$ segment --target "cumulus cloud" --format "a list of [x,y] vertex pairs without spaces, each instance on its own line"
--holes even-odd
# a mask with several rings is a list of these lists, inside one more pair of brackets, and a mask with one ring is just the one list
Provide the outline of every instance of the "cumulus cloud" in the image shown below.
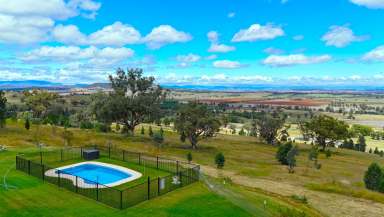
[[169,25],[160,25],[160,26],[153,28],[151,32],[143,38],[143,40],[147,45],[150,49],[158,49],[163,46],[169,44],[171,44],[181,42],[186,42],[191,40],[192,36],[188,33],[176,30],[175,28]]
[[274,26],[273,24],[268,24],[264,26],[263,26],[259,24],[253,24],[247,29],[242,29],[233,36],[232,41],[235,42],[242,42],[247,41],[249,42],[261,40],[268,40],[273,39],[277,37],[283,36],[285,34],[282,28],[278,26]]
[[353,42],[363,41],[368,39],[368,36],[356,36],[352,30],[347,26],[331,26],[328,32],[324,35],[323,35],[321,40],[325,42],[327,46],[334,46],[339,48],[344,47],[348,45]]
[[234,18],[236,14],[235,12],[231,12],[229,13],[228,13],[227,17],[230,18]]
[[363,61],[374,62],[384,62],[384,45],[381,45],[363,55],[362,59]]
[[304,36],[302,35],[297,35],[293,37],[293,40],[298,41],[300,41],[304,39]]
[[34,17],[36,16],[30,17],[18,17],[7,15],[0,14],[0,42],[5,43],[18,43],[23,44],[34,43],[43,41],[47,39],[47,32],[54,26],[54,22],[52,19],[45,17]]
[[132,44],[140,42],[141,36],[139,32],[134,27],[124,24],[120,22],[116,22],[111,25],[107,26],[106,26],[100,30],[95,32],[90,35],[89,36],[89,44],[97,45],[118,46],[122,46],[128,44]]
[[60,0],[47,0],[43,1],[27,0],[19,0],[15,1],[11,0],[0,0],[0,42],[5,43],[18,43],[22,44],[35,43],[47,40],[47,36],[54,26],[56,20],[63,20],[83,14],[94,13],[100,8],[101,4],[91,0],[72,0],[68,1]]
[[123,47],[121,48],[116,48],[106,47],[102,49],[97,48],[92,46],[86,48],[82,48],[75,46],[60,46],[52,47],[48,46],[44,46],[28,52],[21,57],[21,60],[28,62],[36,62],[47,61],[60,62],[81,61],[85,61],[88,63],[100,65],[111,65],[127,59],[134,55],[134,51],[131,49]]
[[277,48],[271,47],[269,47],[263,50],[263,51],[268,54],[272,54],[277,55],[285,53],[283,52],[285,51]]
[[214,61],[213,64],[214,67],[217,68],[233,69],[242,67],[245,65],[239,64],[241,63],[237,61],[223,60],[216,60],[218,61]]
[[214,31],[211,31],[207,33],[208,40],[212,43],[211,44],[208,50],[208,52],[226,53],[227,52],[234,51],[236,48],[233,46],[226,45],[224,44],[220,44],[219,41],[219,36],[218,32]]
[[200,56],[195,54],[190,53],[186,55],[180,55],[176,56],[176,60],[179,62],[191,63],[199,61],[201,58]]
[[302,54],[293,54],[289,55],[271,55],[262,61],[263,64],[271,66],[279,67],[296,65],[300,65],[313,64],[326,62],[332,60],[331,56],[327,55],[315,56],[306,56]]
[[57,41],[66,44],[78,44],[80,45],[87,44],[87,36],[80,32],[80,31],[76,25],[69,25],[65,26],[60,24],[53,29],[52,34],[53,38]]
[[75,45],[92,45],[113,46],[120,47],[125,45],[130,44],[140,43],[141,37],[140,33],[133,27],[129,25],[118,22],[113,23],[113,24],[106,26],[99,30],[87,36],[85,34],[81,33],[77,26],[73,25],[69,25],[65,26],[61,25],[56,26],[52,32],[53,38],[58,41],[66,44]]
[[353,3],[360,6],[364,6],[368,8],[375,9],[383,9],[384,7],[384,0],[349,0]]

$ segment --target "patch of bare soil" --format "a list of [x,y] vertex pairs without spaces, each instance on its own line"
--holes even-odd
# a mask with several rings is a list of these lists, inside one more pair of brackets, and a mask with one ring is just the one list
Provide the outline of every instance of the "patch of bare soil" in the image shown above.
[[302,186],[298,186],[291,184],[269,180],[256,178],[252,178],[245,176],[239,175],[231,171],[219,171],[213,167],[201,166],[203,173],[214,177],[218,177],[219,173],[223,175],[231,178],[234,183],[253,188],[258,188],[270,192],[284,196],[299,195],[305,195],[308,199],[309,204],[320,212],[331,217],[384,217],[384,204],[379,203],[369,200],[356,198],[338,194],[321,192],[309,190]]

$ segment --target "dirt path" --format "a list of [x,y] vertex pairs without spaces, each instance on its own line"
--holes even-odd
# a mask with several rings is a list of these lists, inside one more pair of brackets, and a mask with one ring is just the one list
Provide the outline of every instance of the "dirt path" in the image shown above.
[[[286,196],[297,195],[305,195],[308,199],[310,205],[319,211],[331,217],[380,217],[384,216],[384,204],[379,203],[372,201],[331,193],[327,193],[309,190],[307,188],[286,183],[262,179],[248,177],[239,175],[231,171],[219,171],[224,176],[231,177],[232,181],[237,184],[249,187],[258,188],[262,189],[266,191]],[[218,177],[218,173],[217,169],[211,167],[203,166],[201,168],[204,173],[214,177]]]

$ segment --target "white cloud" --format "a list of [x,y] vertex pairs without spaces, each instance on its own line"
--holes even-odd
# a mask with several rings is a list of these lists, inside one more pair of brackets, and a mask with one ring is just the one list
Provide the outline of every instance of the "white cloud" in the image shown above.
[[160,25],[160,26],[153,28],[151,32],[146,36],[145,36],[143,40],[147,45],[149,48],[153,49],[157,49],[165,45],[170,44],[181,42],[186,42],[191,40],[192,36],[188,33],[176,30],[176,29],[169,25]]
[[69,25],[65,26],[61,25],[56,26],[52,33],[54,39],[65,44],[76,45],[92,45],[113,46],[120,47],[129,44],[141,43],[141,37],[140,32],[133,27],[120,22],[116,22],[112,24],[107,26],[87,36],[85,34],[81,33],[77,26],[73,25]]
[[104,27],[104,28],[89,35],[89,44],[97,45],[118,46],[122,46],[128,44],[132,44],[137,43],[140,41],[141,37],[140,33],[134,27],[124,24],[120,22],[116,22],[111,25],[107,26]]
[[176,56],[176,60],[179,62],[191,63],[199,61],[201,58],[200,56],[195,54],[190,53],[186,55],[180,55]]
[[383,9],[384,7],[384,0],[350,0],[351,2],[360,6],[364,6],[368,8],[375,9]]
[[207,60],[212,60],[217,58],[217,55],[213,54],[211,55],[210,55],[204,58]]
[[38,16],[24,17],[23,16],[17,17],[8,15],[4,15],[0,14],[0,42],[5,43],[18,43],[23,44],[34,43],[43,41],[47,39],[47,33],[53,26],[55,22],[51,19],[46,17],[36,17]]
[[365,54],[362,58],[362,60],[370,62],[384,62],[384,45],[380,45],[382,46],[377,47],[374,49]]
[[220,44],[219,41],[219,34],[215,31],[211,31],[207,33],[208,40],[212,43],[211,44],[208,50],[208,52],[213,52],[224,53],[236,50],[237,49],[233,46],[226,45],[224,44]]
[[262,61],[263,64],[273,66],[279,67],[286,66],[298,65],[313,64],[326,62],[331,60],[331,56],[327,55],[315,56],[306,56],[302,54],[293,54],[289,55],[271,55]]
[[297,35],[293,37],[293,40],[298,41],[305,39],[304,38],[304,36],[302,35]]
[[232,69],[239,68],[243,66],[243,65],[239,63],[241,62],[236,61],[224,60],[213,61],[213,66],[216,68],[221,68]]
[[235,42],[242,42],[246,41],[250,42],[260,40],[268,40],[273,39],[277,37],[283,36],[285,34],[282,28],[277,26],[275,26],[272,24],[268,24],[264,26],[263,26],[259,24],[253,24],[247,29],[242,29],[233,36],[232,41]]
[[78,44],[80,45],[87,44],[87,36],[80,32],[80,31],[76,25],[69,25],[65,26],[60,24],[53,29],[52,34],[52,35],[56,41],[66,44]]
[[72,0],[68,1],[60,0],[46,0],[42,1],[30,0],[0,0],[0,42],[5,43],[17,43],[24,44],[41,42],[48,40],[48,34],[53,28],[56,20],[63,20],[80,15],[89,13],[90,12],[94,14],[100,7],[100,3],[90,0]]
[[227,17],[230,18],[234,18],[236,14],[235,12],[231,12],[229,13],[228,13]]
[[355,42],[367,40],[368,36],[356,36],[352,30],[347,26],[331,26],[329,31],[322,37],[322,41],[326,41],[325,42],[327,46],[334,46],[339,48],[344,47],[348,45],[353,42]]
[[224,53],[236,50],[237,49],[233,46],[229,46],[224,44],[211,44],[211,45],[208,50],[208,52],[213,52]]
[[26,53],[20,58],[24,61],[31,62],[38,62],[45,61],[58,62],[84,61],[88,63],[99,65],[112,65],[129,58],[134,55],[134,51],[131,49],[123,47],[121,48],[114,48],[108,47],[101,49],[92,46],[86,48],[82,48],[75,46],[60,46],[52,47],[48,46],[44,46]]
[[263,51],[268,54],[272,54],[277,55],[285,53],[283,52],[285,51],[277,48],[271,47],[269,47],[263,50]]

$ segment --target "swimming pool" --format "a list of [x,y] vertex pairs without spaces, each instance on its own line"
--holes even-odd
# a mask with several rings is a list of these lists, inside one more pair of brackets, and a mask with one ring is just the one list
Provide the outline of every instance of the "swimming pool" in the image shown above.
[[[89,161],[91,162],[84,162],[70,165],[49,170],[45,174],[45,175],[54,177],[58,177],[59,173],[61,178],[65,178],[71,180],[75,185],[77,176],[77,184],[79,187],[88,188],[102,187],[105,186],[111,187],[116,186],[139,178],[143,175],[136,171],[123,167],[107,163],[97,162]],[[97,183],[102,185],[97,186],[96,182]]]

